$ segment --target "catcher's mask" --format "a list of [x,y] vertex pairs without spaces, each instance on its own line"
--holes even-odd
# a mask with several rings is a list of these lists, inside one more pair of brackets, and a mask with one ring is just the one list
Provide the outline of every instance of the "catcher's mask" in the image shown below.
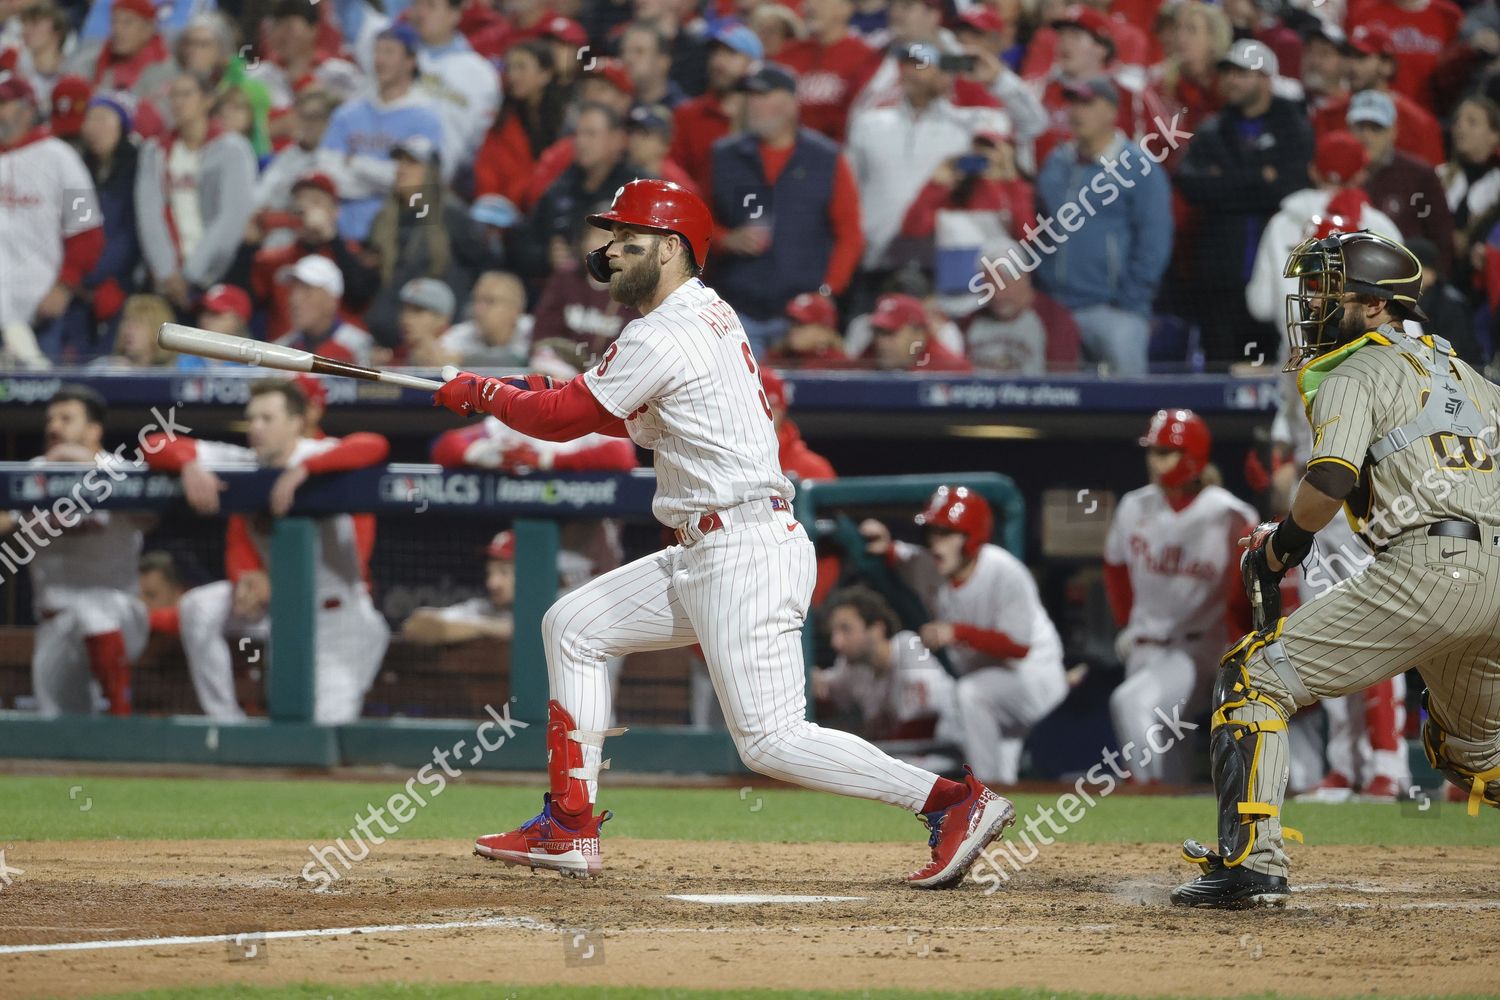
[[1291,354],[1284,371],[1297,372],[1308,360],[1335,348],[1350,338],[1340,332],[1346,292],[1383,299],[1397,319],[1429,320],[1417,302],[1421,290],[1422,264],[1402,245],[1366,229],[1350,233],[1335,233],[1323,238],[1310,238],[1291,250],[1282,276],[1298,279],[1297,291],[1286,295],[1286,325]]

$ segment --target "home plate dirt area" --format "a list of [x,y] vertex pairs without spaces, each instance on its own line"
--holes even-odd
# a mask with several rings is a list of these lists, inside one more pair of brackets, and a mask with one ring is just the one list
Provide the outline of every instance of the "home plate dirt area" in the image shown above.
[[[610,839],[604,876],[586,883],[483,861],[453,841],[389,841],[325,893],[315,893],[297,874],[308,857],[305,841],[18,841],[7,845],[28,863],[0,900],[0,991],[5,997],[76,996],[157,986],[250,983],[393,981],[609,984],[688,987],[981,989],[1026,986],[1145,995],[1230,995],[1275,990],[1311,995],[1489,992],[1500,928],[1495,849],[1317,847],[1296,851],[1298,891],[1285,910],[1238,913],[1185,912],[1166,905],[1167,890],[1193,872],[1170,845],[1055,845],[991,896],[974,882],[947,892],[920,892],[901,885],[900,876],[920,862],[921,845],[767,844]],[[28,952],[26,945],[124,941],[128,946]],[[226,935],[239,938],[174,943],[141,939]],[[285,934],[345,928],[359,932]],[[677,895],[739,900],[672,899]]]

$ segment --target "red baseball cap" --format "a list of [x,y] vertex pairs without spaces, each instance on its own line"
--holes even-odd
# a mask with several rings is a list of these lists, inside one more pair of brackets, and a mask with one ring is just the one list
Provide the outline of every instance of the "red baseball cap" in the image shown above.
[[787,409],[786,389],[785,384],[778,374],[770,368],[762,366],[760,371],[763,389],[767,398],[768,403],[774,408]]
[[495,535],[485,549],[485,555],[487,559],[515,560],[515,537],[513,532],[509,530],[499,532]]
[[997,149],[1000,145],[1012,143],[1013,138],[1008,117],[1006,117],[999,129],[987,129],[976,132],[973,137],[973,142],[983,142]]
[[1341,185],[1346,184],[1368,164],[1368,156],[1364,146],[1351,132],[1339,130],[1323,134],[1316,142],[1314,164],[1319,174],[1327,181]]
[[16,71],[7,71],[0,74],[0,103],[19,100],[25,100],[36,106],[35,92],[29,82]]
[[305,373],[298,373],[293,375],[293,381],[303,392],[309,403],[327,409],[327,389],[323,379],[316,375]]
[[625,95],[633,98],[635,94],[634,84],[629,74],[620,61],[616,59],[602,59],[596,61],[595,68],[586,72],[585,76],[600,78]]
[[1003,18],[992,8],[988,6],[976,6],[963,15],[959,20],[958,26],[982,33],[1002,34],[1005,30],[1006,24]]
[[154,22],[157,17],[157,9],[151,0],[113,0],[112,10],[129,12],[143,18]]
[[1055,29],[1062,27],[1076,27],[1088,32],[1103,44],[1113,49],[1114,41],[1111,22],[1108,16],[1095,8],[1082,4],[1073,4],[1066,8],[1061,16],[1052,21],[1051,26]]
[[308,171],[298,177],[291,188],[293,194],[303,187],[314,187],[325,192],[336,201],[339,197],[336,183],[330,175],[321,171]]
[[203,311],[217,313],[231,313],[239,317],[242,322],[248,322],[251,316],[252,309],[250,297],[245,290],[235,286],[220,283],[209,287],[202,300],[201,307]]
[[837,322],[836,308],[830,298],[816,293],[810,292],[800,294],[791,300],[785,311],[786,316],[800,323],[814,324],[833,328]]
[[878,298],[870,323],[877,329],[897,330],[909,325],[926,328],[928,321],[925,307],[921,301],[913,296],[899,293],[889,293]]
[[1361,55],[1382,55],[1394,58],[1397,54],[1392,33],[1383,25],[1375,24],[1357,26],[1350,32],[1345,48]]
[[60,78],[54,87],[51,98],[50,128],[54,135],[64,138],[75,136],[80,132],[93,90],[87,80],[77,75],[67,75]]
[[561,16],[556,16],[547,20],[543,26],[540,33],[542,37],[550,38],[573,46],[584,46],[588,44],[588,35],[580,23],[575,20]]

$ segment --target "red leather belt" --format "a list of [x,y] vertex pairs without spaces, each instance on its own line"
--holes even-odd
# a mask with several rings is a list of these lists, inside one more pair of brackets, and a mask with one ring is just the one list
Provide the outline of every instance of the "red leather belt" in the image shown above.
[[[723,528],[725,524],[719,512],[703,515],[696,523],[697,530],[701,536]],[[781,497],[770,497],[769,501],[772,511],[790,511],[790,504]],[[692,540],[682,528],[675,529],[675,536],[679,545],[688,545]]]

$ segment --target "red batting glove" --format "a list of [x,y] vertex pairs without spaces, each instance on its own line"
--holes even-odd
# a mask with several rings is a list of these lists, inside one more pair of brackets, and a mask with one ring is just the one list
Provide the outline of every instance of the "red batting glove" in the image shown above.
[[443,406],[460,415],[468,416],[485,409],[484,404],[493,399],[500,389],[501,380],[493,377],[483,377],[471,372],[461,372],[434,393],[434,406]]

